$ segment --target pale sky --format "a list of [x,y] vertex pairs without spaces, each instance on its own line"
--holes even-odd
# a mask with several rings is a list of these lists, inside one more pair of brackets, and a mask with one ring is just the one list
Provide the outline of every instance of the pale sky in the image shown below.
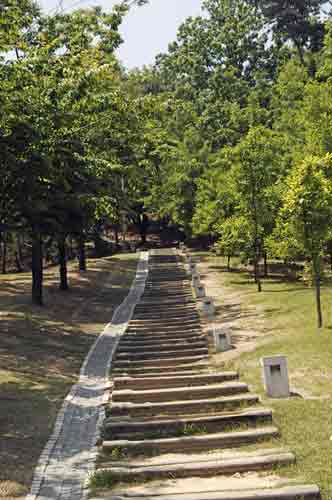
[[[201,11],[202,0],[150,0],[149,4],[142,7],[132,9],[121,27],[121,32],[124,42],[118,53],[119,57],[126,67],[131,68],[148,64],[152,64],[156,55],[167,50],[168,44],[175,39],[177,30],[179,26],[187,17],[199,15]],[[62,5],[65,11],[70,11],[71,9],[96,5],[100,5],[106,9],[110,8],[116,3],[116,0],[62,0]],[[49,12],[53,12],[59,4],[61,0],[39,0],[40,4]]]

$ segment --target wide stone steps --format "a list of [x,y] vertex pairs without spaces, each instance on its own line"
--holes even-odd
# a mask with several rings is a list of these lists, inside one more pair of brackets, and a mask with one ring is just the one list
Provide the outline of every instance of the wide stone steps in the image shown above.
[[186,349],[190,347],[195,348],[199,348],[206,347],[207,343],[206,338],[202,337],[198,340],[194,337],[190,337],[190,340],[179,339],[171,342],[167,341],[158,344],[158,341],[152,342],[147,341],[138,343],[133,340],[129,341],[124,340],[120,342],[117,351],[118,354],[127,352],[129,353],[133,352],[137,353],[142,352],[154,352],[157,347],[159,352],[164,351],[169,351],[173,349]]
[[[287,484],[274,475],[270,477],[267,472],[295,463],[295,456],[289,450],[271,449],[271,443],[280,436],[278,428],[273,425],[272,410],[261,407],[258,395],[250,393],[247,384],[238,380],[238,374],[232,371],[216,372],[210,365],[208,339],[203,333],[199,314],[192,296],[191,285],[187,274],[174,255],[153,255],[150,260],[150,271],[145,290],[124,335],[120,340],[112,366],[113,390],[103,429],[102,454],[98,463],[101,484],[113,486],[112,492],[105,491],[98,499],[127,500],[315,500],[319,498],[319,489],[312,485]],[[249,474],[256,474],[254,482]],[[260,443],[265,443],[265,448],[260,448]]]
[[128,350],[124,352],[118,350],[116,356],[117,360],[139,361],[144,360],[150,360],[154,358],[160,359],[167,358],[183,358],[188,355],[189,357],[196,356],[208,355],[208,347],[201,347],[191,348],[187,346],[184,347],[178,348],[169,351],[160,349],[152,351],[145,351],[137,352],[133,350]]
[[131,361],[132,360],[123,360],[115,359],[114,366],[119,368],[143,368],[151,366],[167,366],[182,365],[187,363],[190,364],[209,358],[207,354],[201,354],[199,355],[193,356],[171,357],[173,356],[168,357],[166,356],[157,358]]
[[216,398],[218,397],[245,393],[249,391],[247,384],[240,382],[229,382],[227,383],[214,384],[192,387],[184,386],[184,387],[143,390],[114,390],[112,394],[112,401],[117,402],[122,401],[139,403],[150,402],[168,402],[181,400],[181,401],[197,399]]
[[295,457],[293,453],[280,450],[271,450],[261,454],[257,454],[239,453],[234,456],[226,457],[220,454],[204,460],[199,454],[193,459],[176,463],[163,463],[162,459],[153,465],[146,465],[143,463],[103,463],[101,465],[105,473],[108,470],[113,480],[118,481],[145,481],[149,480],[174,478],[199,477],[209,477],[217,475],[231,475],[235,473],[242,473],[250,471],[260,471],[286,465],[292,465],[295,461]]
[[140,453],[150,454],[170,452],[174,453],[177,452],[205,451],[213,449],[221,449],[252,444],[266,440],[270,440],[279,436],[279,432],[277,428],[272,426],[266,426],[261,428],[249,429],[243,431],[229,432],[211,433],[199,435],[170,438],[135,440],[123,440],[103,441],[103,451],[111,450],[117,447],[121,449],[123,453],[134,454],[142,454]]
[[174,484],[174,491],[177,487],[180,492],[165,493],[161,490],[159,494],[152,487],[151,489],[145,488],[145,493],[141,493],[141,489],[135,496],[135,490],[131,495],[123,491],[116,491],[97,497],[92,498],[89,500],[128,500],[130,497],[130,500],[166,500],[320,500],[320,495],[319,488],[315,485],[289,485],[278,487],[270,487],[268,486],[260,488],[243,488],[242,490],[230,489],[223,488],[224,481],[218,489],[202,491],[202,486],[195,491],[183,492],[183,487],[181,493],[181,484],[178,485]]
[[154,342],[159,339],[160,343],[164,342],[169,339],[176,341],[181,341],[189,342],[191,338],[198,340],[202,339],[202,334],[200,328],[196,326],[193,328],[188,328],[184,326],[181,334],[178,328],[175,330],[170,328],[162,330],[156,331],[158,330],[135,329],[129,330],[127,334],[123,337],[123,341],[146,342],[152,341]]
[[203,413],[207,413],[229,411],[245,406],[251,406],[259,403],[259,395],[249,394],[212,398],[193,400],[184,400],[161,402],[133,403],[119,403],[113,402],[111,406],[112,412],[115,416],[124,415],[130,415],[134,416],[145,415],[182,415],[189,415]]
[[160,378],[156,379],[147,377],[141,378],[137,378],[125,377],[113,379],[114,390],[133,389],[141,390],[146,389],[150,389],[153,387],[160,389],[174,387],[190,387],[224,382],[238,379],[238,372],[229,371],[229,372],[210,373],[206,374],[192,372],[192,374],[174,376],[164,375],[160,374]]
[[112,418],[105,421],[103,434],[105,439],[116,439],[143,438],[144,434],[155,437],[168,437],[185,434],[187,432],[211,432],[224,431],[230,428],[234,429],[237,426],[253,426],[272,423],[272,411],[269,409],[259,408],[249,409],[232,412],[205,416],[167,419],[163,417],[159,419],[135,421],[122,419],[116,423]]
[[[113,367],[112,372],[114,376],[126,375],[143,377],[147,375],[150,377],[154,376],[161,377],[161,367],[157,365],[141,368],[137,367],[133,367],[129,364],[125,369],[121,368]],[[192,372],[193,369],[198,370],[208,370],[211,366],[206,362],[199,361],[193,364],[180,364],[175,366],[173,365],[164,365],[162,368],[162,372],[169,374]]]

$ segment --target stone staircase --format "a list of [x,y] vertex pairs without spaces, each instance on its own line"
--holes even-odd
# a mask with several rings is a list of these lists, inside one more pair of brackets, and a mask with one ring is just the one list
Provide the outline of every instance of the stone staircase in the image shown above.
[[295,462],[294,454],[273,444],[280,433],[273,423],[271,410],[261,406],[257,395],[251,393],[246,383],[239,381],[237,373],[231,371],[217,372],[209,365],[209,351],[207,339],[203,334],[188,278],[180,258],[170,251],[161,251],[150,257],[150,270],[144,294],[118,347],[112,370],[113,390],[107,418],[104,424],[102,449],[94,482],[99,486],[97,499],[122,500],[126,499],[183,500],[319,499],[318,486],[283,480],[276,475],[278,468]]

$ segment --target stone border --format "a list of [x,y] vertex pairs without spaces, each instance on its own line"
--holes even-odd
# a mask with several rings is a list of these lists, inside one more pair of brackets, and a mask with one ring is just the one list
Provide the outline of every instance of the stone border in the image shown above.
[[[143,294],[148,273],[149,252],[142,252],[138,264],[135,278],[131,286],[129,293],[122,303],[116,308],[111,321],[96,340],[90,349],[81,368],[78,382],[71,389],[58,413],[53,432],[41,454],[35,470],[30,492],[26,497],[26,500],[35,500],[39,498],[76,500],[86,498],[89,490],[83,486],[92,470],[93,472],[98,451],[96,444],[100,436],[100,431],[105,415],[104,405],[110,397],[110,390],[108,377],[114,353],[121,337],[126,330],[136,305]],[[75,446],[79,445],[74,437],[76,432],[78,441],[83,439],[83,448],[84,464],[79,461],[75,464],[75,451],[69,456],[65,448],[67,443],[74,438]],[[87,420],[94,416],[93,429],[89,428],[90,434],[87,436],[74,430],[75,422],[77,428],[77,419]],[[101,360],[101,367],[98,361],[98,348],[102,353],[105,342],[109,344],[109,350],[106,358]],[[73,467],[73,476],[68,479],[69,468]],[[53,493],[42,494],[44,486]],[[84,405],[85,399],[90,405]],[[91,412],[91,403],[95,411]],[[77,407],[81,413],[77,416]],[[66,479],[70,486],[66,485]]]

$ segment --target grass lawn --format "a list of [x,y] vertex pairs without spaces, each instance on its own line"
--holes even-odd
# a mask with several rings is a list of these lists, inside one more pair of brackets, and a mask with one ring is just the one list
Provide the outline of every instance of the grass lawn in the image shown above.
[[45,307],[40,308],[31,305],[30,293],[31,279],[30,274],[5,275],[0,277],[0,314],[1,318],[0,349],[0,499],[15,500],[23,498],[28,492],[34,468],[52,430],[55,418],[64,398],[77,378],[82,363],[96,336],[110,320],[115,308],[127,294],[136,270],[137,254],[123,255],[88,261],[88,272],[79,275],[76,263],[71,263],[69,275],[71,290],[62,293],[58,289],[58,268],[51,268],[45,271]]
[[[280,428],[281,438],[274,444],[291,448],[296,454],[297,464],[290,468],[281,470],[280,474],[319,484],[324,500],[330,500],[332,495],[332,286],[326,283],[322,289],[322,300],[325,325],[322,330],[317,330],[314,290],[300,282],[288,281],[278,273],[263,281],[263,293],[258,293],[254,284],[245,270],[236,269],[236,272],[227,272],[224,259],[203,254],[200,260],[213,272],[222,289],[238,296],[241,303],[239,315],[245,317],[250,310],[250,320],[257,330],[263,329],[271,335],[269,342],[257,347],[253,352],[244,353],[228,363],[229,367],[239,370],[241,377],[251,385],[253,391],[257,392],[262,396],[263,404],[274,409],[274,423]],[[292,389],[303,396],[278,401],[264,397],[260,360],[261,356],[283,354],[287,356]]]

